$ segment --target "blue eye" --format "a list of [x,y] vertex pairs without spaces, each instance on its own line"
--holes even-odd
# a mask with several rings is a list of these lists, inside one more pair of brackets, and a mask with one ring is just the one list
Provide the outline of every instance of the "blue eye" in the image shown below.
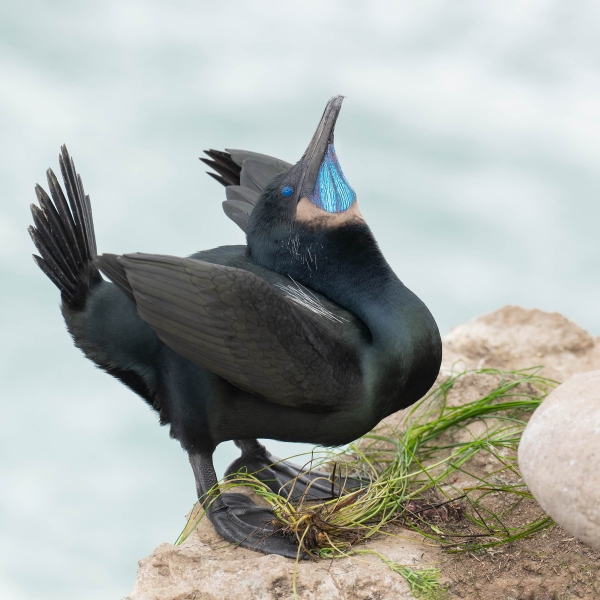
[[293,193],[293,188],[290,186],[284,186],[281,191],[282,195],[286,197],[290,197]]

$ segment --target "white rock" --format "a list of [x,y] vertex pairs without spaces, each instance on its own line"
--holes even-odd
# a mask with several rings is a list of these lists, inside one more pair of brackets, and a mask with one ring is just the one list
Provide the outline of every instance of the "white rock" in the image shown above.
[[527,485],[544,510],[560,525],[581,541],[600,550],[600,370],[575,375],[552,392],[532,416],[521,439],[518,456],[520,468]]

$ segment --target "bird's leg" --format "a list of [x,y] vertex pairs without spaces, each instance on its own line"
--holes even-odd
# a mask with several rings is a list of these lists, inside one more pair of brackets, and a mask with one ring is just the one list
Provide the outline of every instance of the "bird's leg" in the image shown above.
[[236,440],[234,442],[241,450],[243,454],[227,468],[226,475],[231,476],[243,468],[263,482],[274,492],[280,495],[293,500],[304,497],[308,499],[326,499],[338,496],[342,491],[350,491],[364,486],[366,482],[353,478],[318,471],[307,467],[303,468],[274,456],[256,439]]
[[260,507],[245,495],[236,493],[221,494],[217,485],[217,479],[212,460],[212,453],[188,454],[194,474],[199,502],[206,502],[208,517],[218,534],[227,540],[243,547],[268,554],[276,554],[291,558],[307,558],[306,554],[300,551],[295,540],[284,537],[277,530],[274,524],[274,515],[268,508]]

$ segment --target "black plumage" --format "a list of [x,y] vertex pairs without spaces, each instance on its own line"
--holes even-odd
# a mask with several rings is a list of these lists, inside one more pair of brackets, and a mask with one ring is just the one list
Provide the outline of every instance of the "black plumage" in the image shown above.
[[[440,368],[441,344],[438,329],[426,306],[393,274],[355,203],[346,212],[331,214],[315,206],[312,197],[327,148],[333,143],[333,132],[342,97],[331,99],[304,157],[295,165],[261,154],[238,150],[208,151],[205,161],[216,173],[209,173],[226,187],[225,213],[247,233],[247,246],[227,246],[199,252],[187,258],[147,254],[97,255],[90,202],[65,147],[59,158],[69,204],[51,170],[47,172],[52,201],[38,185],[36,191],[40,207],[32,206],[34,226],[29,229],[40,255],[33,258],[62,293],[62,311],[73,340],[91,360],[130,387],[159,412],[161,424],[170,424],[171,433],[189,454],[200,498],[216,483],[211,454],[220,442],[233,439],[243,452],[229,470],[245,466],[251,471],[262,469],[261,477],[276,491],[286,495],[285,485],[299,470],[286,462],[269,467],[275,460],[255,439],[260,437],[332,445],[348,443],[371,429],[384,417],[416,401],[430,388]],[[248,547],[294,557],[298,549],[292,541],[273,534],[270,513],[238,494],[224,494],[212,503],[208,516],[223,537]],[[294,490],[327,497],[332,487],[314,481],[315,475],[301,474]],[[101,279],[100,269],[112,282]]]
[[212,160],[204,158],[199,159],[218,173],[218,175],[212,172],[206,172],[212,177],[221,183],[226,186],[231,185],[240,185],[240,177],[241,167],[232,160],[230,153],[213,150],[209,150],[205,152]]

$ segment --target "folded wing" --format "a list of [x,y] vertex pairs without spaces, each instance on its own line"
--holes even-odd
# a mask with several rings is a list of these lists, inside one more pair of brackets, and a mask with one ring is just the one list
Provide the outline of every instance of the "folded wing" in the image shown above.
[[142,254],[130,254],[122,256],[101,255],[96,263],[108,277],[135,301],[139,314],[155,331],[161,340],[177,353],[224,378],[236,386],[278,404],[314,410],[339,410],[354,400],[360,384],[360,369],[357,357],[343,333],[344,327],[352,327],[351,323],[332,321],[294,304],[292,300],[265,280],[249,271],[188,258]]

